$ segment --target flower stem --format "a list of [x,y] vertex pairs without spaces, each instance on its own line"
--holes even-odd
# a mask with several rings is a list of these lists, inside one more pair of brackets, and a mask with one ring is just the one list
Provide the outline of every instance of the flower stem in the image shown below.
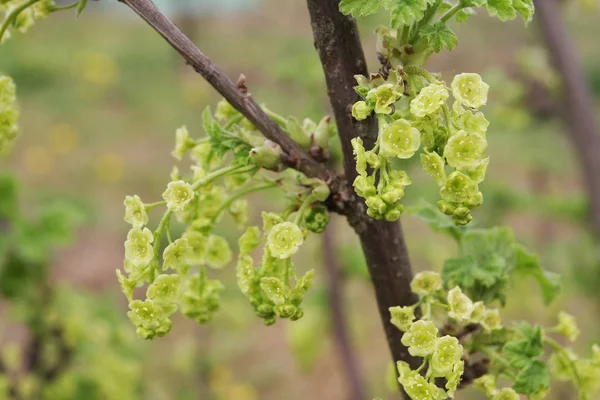
[[449,10],[441,17],[440,21],[442,22],[446,22],[451,18],[459,11],[465,7],[462,2],[463,1],[459,1],[456,5]]
[[214,214],[212,218],[212,223],[216,222],[219,217],[234,201],[251,193],[269,189],[277,186],[277,182],[271,182],[266,184],[258,186],[247,188],[238,192],[232,196],[224,203],[221,206]]
[[427,9],[423,18],[418,23],[416,27],[412,33],[409,43],[413,44],[418,38],[418,33],[422,27],[428,24],[432,19],[443,2],[443,0],[436,0],[436,2]]
[[246,166],[228,166],[212,172],[201,178],[197,181],[193,183],[192,188],[194,192],[200,188],[225,175],[232,173],[248,172],[257,168],[253,165]]
[[4,20],[0,26],[0,42],[4,34],[7,30],[10,24],[14,22],[20,13],[29,7],[40,1],[41,0],[27,0],[15,6],[6,16]]
[[158,206],[165,205],[166,203],[166,201],[160,201],[156,202],[147,204],[144,205],[146,211],[148,211]]
[[306,197],[297,213],[296,218],[295,216],[294,223],[299,226],[300,220],[301,220],[303,215],[306,210],[315,200],[315,199],[312,193]]

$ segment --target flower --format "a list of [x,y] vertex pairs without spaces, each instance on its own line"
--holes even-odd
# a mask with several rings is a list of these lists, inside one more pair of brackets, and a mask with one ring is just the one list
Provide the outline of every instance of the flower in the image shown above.
[[356,170],[360,176],[365,176],[366,174],[367,163],[366,152],[365,148],[364,148],[362,139],[357,137],[352,139],[351,143],[356,162]]
[[177,160],[181,160],[184,154],[195,146],[195,141],[191,138],[187,129],[184,125],[176,130],[176,143],[175,148],[171,153]]
[[226,239],[220,236],[216,235],[210,235],[208,239],[207,251],[206,258],[207,263],[212,267],[217,269],[223,267],[231,261],[232,257],[232,252]]
[[435,272],[427,271],[418,273],[413,279],[411,283],[411,288],[415,293],[423,295],[427,295],[432,294],[437,290],[441,289],[442,285],[442,280],[440,275]]
[[480,323],[484,330],[488,332],[494,330],[501,328],[501,321],[500,314],[498,309],[488,309],[483,312],[480,321]]
[[435,347],[431,360],[431,367],[434,374],[439,377],[443,377],[449,374],[453,371],[454,365],[461,361],[463,353],[463,348],[456,337],[450,336],[444,336],[436,340]]
[[411,325],[415,318],[414,307],[410,307],[406,306],[403,307],[397,306],[393,307],[389,307],[389,311],[391,315],[391,318],[390,322],[394,325],[400,330],[405,332],[409,330]]
[[140,228],[148,223],[148,215],[145,208],[144,204],[138,195],[132,196],[126,196],[124,203],[126,208],[124,220],[135,228]]
[[282,259],[289,258],[298,251],[304,240],[304,236],[300,228],[295,224],[291,222],[284,222],[276,225],[271,229],[267,239],[267,245],[273,256]]
[[381,146],[380,153],[387,157],[397,157],[403,159],[411,158],[419,148],[421,143],[420,135],[419,131],[411,126],[410,122],[404,119],[399,119],[386,126],[381,133]]
[[182,236],[183,239],[186,239],[190,249],[189,253],[187,257],[190,264],[195,265],[199,265],[203,263],[205,259],[206,254],[208,245],[208,238],[200,232],[194,231],[186,231]]
[[191,265],[190,260],[192,256],[192,249],[187,238],[182,237],[169,244],[163,252],[163,271],[170,268],[185,273],[188,271]]
[[461,381],[461,378],[464,372],[464,361],[461,360],[454,364],[452,372],[448,375],[446,377],[447,382],[445,386],[447,390],[447,397],[453,398],[456,392]]
[[371,114],[373,110],[371,107],[369,107],[365,101],[358,101],[353,105],[352,110],[352,116],[357,120],[364,120],[368,118]]
[[193,188],[187,183],[182,180],[169,182],[166,190],[162,195],[163,199],[167,202],[167,208],[175,212],[182,211],[185,206],[190,203],[194,196]]
[[127,315],[137,328],[136,332],[141,338],[148,339],[152,339],[156,336],[164,336],[171,330],[172,322],[170,321],[162,308],[151,300],[148,299],[144,301],[138,300],[134,300],[129,303],[130,310]]
[[449,165],[457,169],[464,170],[476,168],[481,162],[484,157],[484,154],[487,148],[487,141],[484,137],[477,133],[472,133],[465,131],[459,131],[449,139],[444,149],[444,155]]
[[441,185],[446,181],[446,173],[444,169],[445,165],[444,159],[436,152],[430,152],[426,150],[420,156],[420,160],[423,167],[426,172],[432,177],[433,177],[438,184]]
[[501,390],[492,397],[492,400],[520,400],[520,395],[511,388],[504,388]]
[[125,257],[131,264],[137,267],[140,267],[148,265],[154,257],[152,242],[154,241],[154,237],[151,231],[147,228],[139,229],[141,228],[133,228],[128,232],[127,239],[125,242]]
[[565,312],[560,312],[558,318],[559,319],[558,324],[554,329],[559,333],[564,336],[571,341],[575,341],[578,337],[580,335],[580,331],[577,325],[575,317]]
[[461,203],[468,200],[473,195],[477,192],[477,186],[468,176],[461,172],[457,171],[451,173],[447,180],[440,188],[440,194],[443,200],[451,202]]
[[418,374],[412,374],[401,382],[405,391],[412,400],[439,400],[443,398],[443,390],[439,388],[433,383],[428,382],[424,377]]
[[456,286],[451,290],[449,292],[447,298],[450,309],[448,314],[450,317],[459,321],[465,320],[469,320],[472,314],[474,308],[472,300],[463,293],[460,287]]
[[448,91],[444,85],[440,83],[432,84],[422,89],[418,96],[413,99],[410,104],[410,110],[413,115],[419,118],[423,118],[429,115],[436,113],[449,97]]
[[451,85],[454,98],[464,106],[476,109],[479,108],[487,103],[487,98],[489,87],[482,79],[481,76],[475,73],[463,73],[455,76]]
[[401,340],[402,344],[408,347],[408,350],[411,355],[416,356],[424,357],[434,352],[438,331],[433,322],[429,321],[419,320],[411,325],[409,330],[404,334]]
[[372,89],[368,93],[366,99],[369,104],[374,104],[374,111],[378,114],[388,114],[392,113],[392,109],[391,105],[395,103],[403,94],[398,88],[398,87],[390,83],[385,83]]

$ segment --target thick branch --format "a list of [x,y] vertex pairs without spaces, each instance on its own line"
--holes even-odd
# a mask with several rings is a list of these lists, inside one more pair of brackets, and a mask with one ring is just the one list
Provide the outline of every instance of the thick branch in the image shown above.
[[249,94],[242,81],[237,84],[232,81],[179,30],[174,24],[157,9],[151,0],[120,0],[131,8],[167,41],[186,61],[190,65],[212,85],[226,100],[249,120],[262,132],[265,137],[279,144],[289,158],[291,166],[310,177],[322,179],[330,185],[333,193],[343,192],[343,182],[331,171],[313,159],[294,142],[260,107]]
[[600,237],[600,135],[596,126],[593,104],[571,41],[561,20],[557,0],[535,0],[537,22],[555,66],[562,78],[564,100],[561,106],[566,108],[562,116],[570,133],[570,138],[579,157],[581,164],[586,187],[590,199],[591,213],[591,222],[596,234]]
[[[354,78],[356,74],[367,75],[367,69],[356,23],[352,18],[344,16],[338,10],[339,0],[307,0],[315,42],[325,73],[329,96],[336,120],[344,154],[345,173],[348,181],[352,181],[356,175],[355,165],[350,140],[358,136],[362,137],[368,147],[372,146],[377,136],[377,125],[374,119],[361,122],[354,121],[351,115],[351,106],[358,99],[352,87],[356,85]],[[390,323],[389,307],[414,304],[417,299],[410,289],[412,274],[409,257],[400,224],[383,221],[374,221],[366,216],[364,203],[353,193],[353,198],[349,203],[350,210],[346,215],[359,236],[376,294],[380,314],[394,361],[405,360],[418,368],[417,361],[411,357],[401,342],[402,333]]]
[[322,241],[323,256],[327,277],[329,306],[331,313],[331,325],[334,343],[337,349],[342,369],[345,375],[348,388],[351,390],[349,399],[356,400],[363,400],[367,399],[367,394],[359,368],[358,361],[352,345],[347,322],[347,318],[344,306],[343,291],[343,286],[341,268],[338,262],[333,237],[333,227],[331,224],[328,229],[324,232]]

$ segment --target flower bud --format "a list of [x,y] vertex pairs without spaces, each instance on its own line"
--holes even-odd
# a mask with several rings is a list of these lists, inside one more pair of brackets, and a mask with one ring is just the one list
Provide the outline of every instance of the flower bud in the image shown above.
[[277,170],[282,166],[281,157],[282,151],[280,146],[276,143],[266,139],[262,146],[252,148],[250,152],[250,158],[253,164],[266,169],[273,170]]

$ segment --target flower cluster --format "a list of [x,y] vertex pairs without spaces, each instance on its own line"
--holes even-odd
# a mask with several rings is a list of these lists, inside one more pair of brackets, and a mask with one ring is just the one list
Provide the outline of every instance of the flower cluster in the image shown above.
[[[366,150],[360,137],[352,140],[358,175],[353,184],[358,195],[366,199],[369,215],[376,219],[397,220],[404,209],[400,201],[404,195],[404,188],[412,182],[404,171],[398,171],[392,167],[394,159],[410,159],[421,149],[421,163],[425,171],[434,178],[440,187],[439,209],[444,213],[452,216],[456,225],[466,225],[472,218],[470,211],[482,204],[483,197],[477,186],[484,179],[489,159],[485,154],[487,148],[486,131],[489,124],[482,113],[477,110],[487,103],[488,85],[476,74],[468,73],[456,75],[450,88],[438,79],[421,68],[412,66],[391,71],[386,80],[379,74],[370,77],[356,76],[358,84],[354,89],[364,99],[354,104],[352,112],[355,119],[364,120],[374,113],[379,121],[379,134],[373,150]],[[447,104],[451,92],[455,102],[451,109]],[[448,174],[446,166],[453,169]]]
[[[5,0],[0,2],[0,13],[5,14],[5,18],[3,25],[9,23],[15,29],[23,33],[27,32],[35,23],[37,21],[44,18],[50,13],[58,9],[53,0],[40,0],[25,8],[21,9],[23,2],[16,0]],[[1,43],[9,38],[11,33],[9,29],[0,33],[0,43]],[[11,20],[7,20],[10,16]]]
[[[268,322],[273,323],[276,317],[295,319],[302,317],[301,302],[312,280],[313,271],[296,280],[294,288],[290,289],[290,279],[294,279],[294,268],[290,257],[297,252],[308,231],[323,232],[329,220],[327,209],[321,204],[329,195],[329,189],[323,181],[307,178],[298,172],[285,170],[277,180],[258,176],[261,169],[281,170],[281,148],[261,138],[254,127],[226,102],[220,102],[214,117],[208,109],[203,115],[203,125],[208,137],[194,140],[185,126],[180,128],[175,133],[176,144],[172,154],[178,161],[188,154],[193,163],[189,174],[183,174],[175,167],[171,174],[171,180],[162,194],[162,202],[144,203],[138,195],[125,197],[125,221],[131,225],[125,244],[125,259],[123,271],[116,271],[122,288],[130,302],[128,315],[136,327],[139,336],[148,339],[167,334],[172,326],[170,318],[176,311],[199,323],[208,322],[219,307],[220,293],[224,288],[220,281],[208,279],[208,270],[224,268],[234,257],[227,240],[214,232],[217,224],[225,214],[229,214],[238,226],[244,228],[247,223],[247,202],[242,197],[254,192],[276,188],[288,192],[291,203],[281,215],[265,214],[264,228],[266,243],[261,269],[252,275],[253,263],[249,253],[258,242],[260,235],[257,228],[249,228],[240,240],[240,251],[238,269],[242,291],[247,294],[258,314]],[[156,229],[152,231],[148,226],[150,210],[164,205],[165,211]],[[173,216],[186,227],[179,238],[171,238],[170,222]],[[134,289],[147,284],[146,299],[134,299]],[[162,240],[165,233],[168,243],[161,252]],[[227,166],[223,165],[225,157],[231,157]]]
[[9,150],[12,143],[17,135],[17,126],[18,112],[16,108],[16,86],[10,77],[0,75],[0,156]]

